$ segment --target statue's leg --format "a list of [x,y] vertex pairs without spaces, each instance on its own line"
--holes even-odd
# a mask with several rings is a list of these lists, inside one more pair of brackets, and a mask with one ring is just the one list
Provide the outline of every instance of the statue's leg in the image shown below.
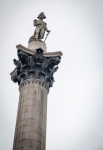
[[45,30],[46,29],[42,28],[40,30],[40,39],[43,39],[44,38]]
[[38,40],[39,34],[39,32],[36,32],[35,37],[36,40]]
[[40,34],[41,27],[36,27],[34,34],[34,36],[36,40],[40,39],[39,33]]

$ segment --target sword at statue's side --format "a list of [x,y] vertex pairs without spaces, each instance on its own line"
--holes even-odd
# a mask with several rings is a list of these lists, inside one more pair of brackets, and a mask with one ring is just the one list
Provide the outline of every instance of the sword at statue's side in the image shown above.
[[50,32],[49,31],[46,35],[44,42],[45,42]]

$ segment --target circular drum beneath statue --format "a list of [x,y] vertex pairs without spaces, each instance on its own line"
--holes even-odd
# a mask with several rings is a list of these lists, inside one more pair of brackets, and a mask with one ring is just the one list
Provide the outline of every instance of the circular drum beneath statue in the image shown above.
[[36,51],[36,49],[40,48],[44,50],[44,52],[47,52],[47,48],[45,43],[42,41],[33,41],[28,44],[28,48],[34,51]]

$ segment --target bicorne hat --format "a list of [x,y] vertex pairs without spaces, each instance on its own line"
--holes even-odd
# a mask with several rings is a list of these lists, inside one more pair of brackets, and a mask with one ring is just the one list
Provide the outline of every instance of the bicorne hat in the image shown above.
[[44,13],[45,12],[41,12],[38,16],[37,18],[41,19],[40,18],[41,14],[42,15],[44,20],[46,17]]

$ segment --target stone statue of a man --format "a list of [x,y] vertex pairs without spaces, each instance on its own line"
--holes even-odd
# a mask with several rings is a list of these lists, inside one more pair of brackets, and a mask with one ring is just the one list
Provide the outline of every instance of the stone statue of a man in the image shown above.
[[45,29],[49,34],[50,30],[48,30],[47,25],[47,24],[42,20],[46,18],[46,17],[43,12],[39,14],[38,19],[40,20],[35,19],[33,22],[35,27],[36,25],[36,28],[34,32],[34,34],[31,38],[30,36],[29,42],[36,40],[40,40],[44,38],[45,33]]

